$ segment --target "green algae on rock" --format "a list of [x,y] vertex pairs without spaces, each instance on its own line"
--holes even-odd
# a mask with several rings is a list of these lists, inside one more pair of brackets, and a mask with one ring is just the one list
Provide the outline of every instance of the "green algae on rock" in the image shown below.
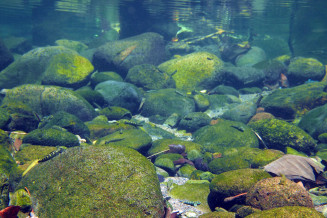
[[323,82],[316,82],[300,85],[295,87],[284,89],[280,89],[276,90],[267,96],[263,98],[259,105],[260,107],[264,107],[266,112],[270,113],[277,117],[280,117],[286,119],[294,119],[298,116],[302,115],[309,110],[327,103],[327,94],[324,90],[327,84]]
[[286,147],[288,146],[293,148],[299,151],[305,152],[306,154],[310,154],[315,151],[316,143],[310,135],[300,128],[285,121],[276,119],[262,119],[264,120],[259,120],[255,122],[252,122],[248,125],[252,128],[260,135],[270,149],[277,149],[286,152]]
[[206,126],[201,128],[194,133],[194,142],[201,144],[204,146],[205,151],[212,152],[212,153],[217,152],[223,153],[226,150],[234,148],[245,147],[259,147],[259,143],[257,138],[250,128],[243,123],[234,121],[223,120],[219,120],[217,124],[210,126]]
[[64,39],[58,39],[60,40],[56,40],[55,43],[56,44],[59,46],[62,46],[76,51],[80,53],[81,52],[87,49],[88,47],[87,45],[81,42],[72,40]]
[[2,129],[9,123],[10,119],[10,114],[6,109],[2,108],[0,108],[0,129]]
[[227,212],[219,211],[220,212],[216,211],[215,212],[211,212],[203,214],[204,215],[198,216],[201,218],[235,218],[235,215],[237,215],[233,212],[229,212],[225,211]]
[[193,132],[202,127],[210,124],[211,119],[206,113],[200,112],[192,112],[190,113],[189,113],[180,120],[178,127],[179,129],[183,129],[190,132]]
[[125,79],[125,81],[133,84],[146,90],[151,90],[167,88],[175,88],[175,82],[173,78],[171,76],[164,72],[159,70],[156,66],[148,64],[143,64],[141,65],[137,65],[133,67],[129,70],[127,75]]
[[185,184],[181,185],[174,186],[170,191],[169,193],[173,198],[178,199],[185,201],[185,200],[195,202],[199,202],[202,204],[197,205],[196,208],[201,211],[206,213],[211,211],[209,207],[207,202],[207,198],[210,192],[209,186],[209,182],[205,181],[198,181],[188,180]]
[[58,54],[53,57],[44,73],[43,72],[42,84],[51,85],[56,85],[64,87],[74,88],[78,88],[87,82],[87,79],[90,75],[93,72],[94,68],[90,61],[83,57],[75,54],[76,55],[61,53],[63,54]]
[[56,129],[53,127],[54,128],[42,129],[36,129],[28,133],[23,139],[23,143],[27,143],[35,145],[52,146],[56,147],[57,146],[61,146],[70,147],[79,146],[79,141],[77,137],[73,134],[69,132]]
[[98,84],[105,81],[109,80],[113,80],[117,81],[122,82],[124,81],[122,77],[118,74],[117,73],[112,71],[98,72],[96,70],[96,72],[92,74],[90,80],[91,78],[91,86],[94,87]]
[[109,120],[113,120],[128,119],[128,120],[132,118],[132,115],[130,111],[124,108],[115,106],[111,106],[104,108],[100,110],[99,114],[101,115],[105,115],[108,119]]
[[325,216],[312,208],[305,207],[299,206],[286,206],[284,207],[280,207],[253,213],[253,214],[250,215],[246,217],[249,218],[263,218],[261,217],[270,218],[283,217],[294,218],[303,217],[318,218],[322,218]]
[[173,59],[165,62],[159,65],[158,68],[172,76],[176,83],[176,88],[180,90],[190,91],[195,90],[201,90],[207,88],[203,86],[203,84],[214,78],[216,72],[222,69],[224,63],[218,57],[213,54],[206,52],[195,52],[177,59]]
[[65,111],[69,113],[73,114],[83,121],[91,120],[95,117],[96,113],[91,105],[83,98],[79,95],[68,89],[55,86],[48,86],[32,84],[28,84],[26,85],[22,85],[6,91],[6,95],[2,103],[4,105],[16,102],[23,102],[33,110],[37,114],[41,116],[47,116],[55,113],[59,111]]
[[129,129],[121,131],[117,131],[111,134],[98,139],[95,145],[99,146],[118,145],[131,148],[136,150],[143,154],[146,154],[151,145],[152,140],[150,136],[144,131],[140,129],[138,129],[132,128],[134,129]]
[[278,207],[289,206],[302,206],[312,208],[314,207],[313,202],[309,194],[305,189],[294,182],[288,179],[284,176],[278,177],[264,179],[258,182],[252,187],[249,190],[246,196],[246,203],[253,207],[263,210],[267,210]]
[[23,178],[20,184],[17,188],[28,187],[32,196],[34,213],[39,217],[120,217],[128,215],[135,217],[164,217],[164,201],[160,190],[159,183],[153,164],[143,156],[133,149],[119,146],[89,146],[87,147],[77,147],[68,149],[63,153],[52,159],[36,166]]

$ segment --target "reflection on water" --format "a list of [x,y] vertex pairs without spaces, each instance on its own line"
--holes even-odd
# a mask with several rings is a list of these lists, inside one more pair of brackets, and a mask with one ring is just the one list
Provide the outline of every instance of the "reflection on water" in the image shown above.
[[[244,35],[261,35],[269,37],[277,36],[286,40],[295,45],[303,42],[308,43],[312,42],[312,38],[304,38],[308,34],[325,35],[327,24],[323,22],[325,14],[320,8],[326,8],[326,1],[320,0],[314,2],[307,0],[276,0],[272,1],[264,0],[175,0],[168,1],[164,0],[146,0],[140,1],[124,0],[17,0],[0,2],[0,37],[6,37],[12,35],[32,38],[34,43],[40,45],[51,44],[55,39],[64,38],[83,40],[104,35],[107,39],[112,40],[123,38],[149,31],[161,33],[168,41],[172,38],[187,37],[197,35],[207,35],[221,30],[230,31]],[[299,36],[298,29],[304,29],[304,33]],[[316,16],[307,16],[306,11]],[[294,33],[290,36],[290,27]]]

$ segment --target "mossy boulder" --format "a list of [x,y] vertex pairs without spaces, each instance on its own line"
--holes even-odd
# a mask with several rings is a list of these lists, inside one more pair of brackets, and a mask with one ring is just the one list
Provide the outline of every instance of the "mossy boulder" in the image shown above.
[[223,68],[223,62],[218,57],[213,54],[206,52],[195,52],[177,59],[173,59],[165,62],[159,65],[158,68],[162,71],[166,72],[173,77],[176,83],[176,88],[180,90],[190,91],[195,90],[199,90],[206,89],[206,83],[211,82],[217,72]]
[[266,119],[252,122],[248,125],[252,128],[261,136],[263,140],[270,149],[277,149],[285,152],[287,146],[306,153],[309,154],[313,153],[315,151],[316,143],[314,139],[310,135],[300,128],[294,125],[282,120],[274,119]]
[[0,129],[6,128],[4,127],[9,123],[10,119],[10,114],[6,109],[2,108],[0,108]]
[[61,53],[63,54],[58,54],[53,57],[52,58],[47,68],[43,74],[42,84],[51,85],[56,85],[64,87],[73,88],[78,88],[87,83],[88,78],[94,69],[93,66],[89,60],[81,56],[74,54],[69,54]]
[[121,131],[117,131],[111,134],[101,138],[97,140],[96,144],[94,145],[98,146],[102,146],[115,145],[125,146],[136,150],[143,154],[146,154],[151,145],[152,140],[150,136],[144,131],[140,129],[128,129]]
[[50,116],[45,119],[44,118],[40,124],[39,123],[39,128],[50,128],[53,126],[59,126],[76,135],[78,135],[82,137],[90,137],[90,132],[88,128],[79,118],[72,114],[62,111],[60,111]]
[[304,130],[308,133],[314,138],[317,139],[319,135],[327,132],[327,112],[326,114],[327,108],[327,104],[325,104],[325,105],[317,107],[311,110],[305,114],[303,116],[298,124],[299,127]]
[[195,105],[194,101],[186,96],[179,92],[174,89],[162,89],[160,90],[152,91],[145,94],[146,99],[144,104],[142,108],[141,115],[148,117],[155,115],[159,115],[163,117],[168,118],[171,114],[176,113],[182,116],[184,116],[189,113],[195,111]]
[[196,208],[201,211],[205,213],[211,211],[209,207],[207,202],[207,198],[210,192],[209,186],[209,182],[202,180],[203,181],[195,180],[188,180],[185,184],[181,185],[174,186],[170,191],[169,193],[173,198],[182,200],[191,201],[197,201],[202,203],[198,205],[197,204]]
[[218,174],[232,170],[243,169],[251,167],[252,168],[259,168],[264,166],[275,160],[276,160],[284,155],[284,153],[277,150],[267,149],[261,150],[263,149],[256,148],[240,147],[242,148],[227,150],[221,158],[217,158],[211,161],[208,166],[209,167],[209,171],[215,174]]
[[77,137],[73,134],[69,132],[52,128],[48,128],[50,129],[36,129],[28,133],[23,139],[23,143],[27,143],[35,145],[52,146],[61,146],[70,147],[79,146],[79,141]]
[[[84,216],[97,217],[121,217],[127,215],[137,217],[164,217],[164,203],[155,169],[150,161],[133,149],[119,146],[89,146],[87,147],[79,147],[68,149],[64,152],[50,160],[36,166],[23,178],[20,184],[17,188],[28,187],[32,197],[34,213],[39,217],[80,217]],[[45,189],[40,187],[48,187]]]
[[198,216],[201,218],[235,218],[235,214],[236,215],[234,212],[216,211],[215,212],[211,212],[203,214],[204,215]]
[[212,153],[217,152],[223,153],[226,150],[234,148],[245,147],[255,147],[253,148],[259,147],[259,143],[257,138],[250,128],[244,124],[240,122],[224,120],[220,119],[217,124],[203,127],[198,130],[193,134],[194,138],[194,142],[198,143],[203,145],[205,150]]
[[211,90],[210,91],[209,93],[212,94],[229,95],[233,95],[237,97],[239,97],[239,92],[233,87],[224,85],[220,85],[218,86],[217,86]]
[[87,122],[85,122],[86,125],[90,131],[90,138],[93,140],[106,136],[113,133],[117,131],[121,131],[129,129],[133,129],[136,127],[123,123],[125,122],[120,122],[108,123],[108,119],[103,115],[100,115],[91,121]]
[[105,115],[108,119],[109,120],[114,120],[127,119],[131,119],[132,117],[132,115],[130,111],[124,108],[115,106],[111,106],[104,108],[99,111],[100,116],[101,115]]
[[98,84],[95,88],[95,90],[102,94],[107,104],[111,106],[116,106],[125,108],[132,112],[132,113],[136,113],[142,100],[142,94],[138,88],[132,84],[124,82],[121,82],[109,80]]
[[211,111],[219,110],[222,108],[220,107],[226,106],[233,103],[241,103],[240,99],[232,95],[226,95],[212,94],[214,95],[209,95],[208,97],[210,104],[209,109],[206,111],[213,110]]
[[286,119],[293,119],[297,116],[302,115],[306,112],[318,106],[324,105],[327,101],[327,93],[324,91],[326,84],[321,82],[314,83],[310,83],[297,86],[292,88],[284,89],[279,89],[275,91],[269,95],[263,98],[259,106],[265,108],[265,112],[268,112],[272,114],[277,117],[280,117]]
[[253,207],[263,210],[267,210],[278,207],[289,206],[302,206],[306,207],[313,208],[313,203],[311,198],[308,192],[304,188],[293,182],[285,177],[276,177],[264,179],[256,183],[248,192],[246,198],[246,203]]
[[79,53],[87,49],[88,47],[87,45],[81,42],[72,40],[64,39],[58,39],[60,40],[56,40],[55,43],[56,45],[61,46],[77,51]]
[[284,207],[280,207],[262,211],[254,213],[246,217],[249,218],[259,218],[263,217],[267,218],[284,217],[294,218],[303,217],[318,218],[322,218],[324,217],[321,213],[316,210],[312,208],[297,206],[286,206]]
[[202,152],[203,148],[204,147],[200,144],[195,143],[191,141],[185,141],[178,139],[160,139],[153,142],[151,147],[148,153],[149,156],[159,152],[164,151],[169,149],[169,146],[167,145],[173,144],[177,144],[184,145],[185,147],[185,151],[186,153],[194,149],[199,151]]
[[327,143],[327,132],[325,132],[323,133],[319,135],[318,134],[318,138],[319,142],[323,143]]
[[210,103],[208,97],[200,94],[197,94],[193,96],[193,97],[195,104],[197,110],[200,111],[204,111],[209,108]]
[[133,84],[146,90],[150,90],[168,88],[175,88],[175,82],[173,78],[165,72],[159,70],[156,66],[148,64],[143,64],[141,65],[137,65],[133,67],[129,70],[127,75],[125,79],[125,81]]
[[174,176],[175,172],[176,169],[172,159],[166,158],[158,158],[160,159],[156,159],[156,161],[154,163],[155,166],[164,170],[171,176]]
[[9,50],[2,40],[0,40],[0,71],[4,69],[11,63],[14,61],[14,57]]
[[196,170],[196,168],[188,164],[185,165],[180,168],[179,169],[177,173],[178,176],[180,177],[191,178],[191,176],[192,172]]
[[236,66],[241,67],[249,67],[254,65],[262,61],[266,60],[266,54],[264,50],[258,47],[254,46],[246,53],[241,55],[240,55],[235,59]]
[[183,129],[190,132],[193,132],[202,127],[210,124],[211,118],[206,114],[202,112],[192,112],[190,113],[189,113],[180,120],[178,127],[179,129]]
[[223,206],[224,198],[234,196],[249,191],[250,188],[259,181],[265,178],[271,178],[270,174],[261,169],[241,169],[237,170],[234,170],[222,173],[214,177],[210,184],[210,194],[208,199],[211,208],[213,209],[218,206]]
[[27,132],[31,131],[37,128],[39,123],[39,118],[35,111],[28,105],[24,103],[21,101],[10,101],[12,102],[7,102],[0,107],[2,108],[10,114],[10,119],[5,128],[11,131],[20,130]]
[[250,120],[253,115],[255,115],[257,106],[256,103],[252,102],[245,102],[247,103],[242,103],[235,106],[224,112],[221,117],[228,120],[231,120],[245,123],[245,124]]
[[288,67],[287,76],[291,84],[296,85],[297,85],[301,84],[310,79],[310,80],[319,81],[324,77],[325,73],[324,69],[325,69],[324,65],[316,59],[312,58],[307,58],[300,57],[292,59]]
[[47,68],[51,60],[55,55],[60,54],[77,55],[77,52],[73,50],[60,46],[50,46],[46,47],[40,47],[32,50],[24,54],[23,56],[12,63],[5,69],[0,73],[0,87],[5,88],[12,88],[24,84],[41,84],[42,78],[43,78],[43,74]]
[[100,71],[111,70],[117,71],[122,77],[125,77],[129,69],[130,69],[134,66],[142,64],[150,64],[157,65],[163,62],[166,58],[165,43],[163,38],[164,37],[156,33],[148,32],[139,35],[127,38],[106,43],[105,45],[98,47],[93,56],[93,63],[96,69]]
[[267,85],[271,85],[273,86],[277,84],[277,83],[281,83],[280,78],[281,80],[281,76],[282,72],[284,75],[287,70],[286,66],[283,62],[275,60],[270,60],[272,59],[264,61],[258,63],[254,65],[255,68],[264,72],[265,77],[264,84]]
[[118,74],[117,73],[112,71],[98,72],[96,70],[96,72],[92,74],[90,79],[91,81],[91,86],[94,87],[98,84],[105,81],[109,80],[120,81],[118,82],[123,82],[123,78]]
[[6,95],[2,103],[4,105],[13,104],[16,102],[22,102],[31,108],[34,112],[40,116],[47,116],[55,113],[59,111],[64,111],[73,114],[83,121],[91,120],[95,117],[96,113],[91,105],[83,98],[71,90],[55,86],[34,85],[29,84],[16,87],[15,88],[6,90]]

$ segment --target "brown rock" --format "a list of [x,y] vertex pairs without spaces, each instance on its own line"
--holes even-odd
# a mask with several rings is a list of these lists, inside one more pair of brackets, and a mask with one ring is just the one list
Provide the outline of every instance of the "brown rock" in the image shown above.
[[276,118],[270,113],[265,112],[262,112],[255,114],[250,120],[249,122],[253,122],[264,119],[271,119]]
[[246,199],[246,203],[255,208],[261,209],[262,210],[266,210],[278,207],[291,206],[301,206],[313,208],[313,204],[312,200],[307,191],[300,186],[288,179],[284,177],[276,177],[272,178],[264,179],[255,184],[248,192]]

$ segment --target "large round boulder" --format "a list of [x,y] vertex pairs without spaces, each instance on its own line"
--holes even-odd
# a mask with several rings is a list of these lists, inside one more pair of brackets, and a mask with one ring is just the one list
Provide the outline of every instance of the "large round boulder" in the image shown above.
[[14,57],[13,56],[3,42],[0,39],[0,71],[4,69],[11,63],[14,61]]
[[303,206],[313,208],[313,203],[311,198],[308,192],[302,187],[294,182],[293,182],[285,177],[276,177],[264,179],[256,183],[248,192],[246,198],[246,202],[253,207],[263,210],[266,210],[278,207],[289,206]]
[[161,193],[158,179],[153,164],[143,156],[133,149],[116,146],[103,146],[101,147],[89,146],[71,148],[46,162],[38,164],[26,174],[17,188],[28,187],[31,194],[35,214],[39,217],[122,217],[126,216],[141,217],[164,217],[164,201]]
[[246,53],[241,55],[240,55],[235,59],[236,66],[241,67],[249,67],[254,65],[262,61],[266,60],[266,55],[264,50],[258,47],[254,46]]
[[98,91],[104,98],[104,99],[108,105],[113,106],[117,106],[125,108],[129,110],[133,113],[137,112],[138,109],[142,100],[142,95],[138,88],[132,84],[124,82],[110,80],[98,84],[95,88],[95,91]]
[[160,90],[152,91],[145,94],[145,101],[143,106],[141,109],[141,114],[147,117],[155,115],[159,115],[163,117],[168,118],[171,114],[176,113],[180,115],[180,116],[184,116],[191,112],[195,112],[195,104],[193,99],[191,99],[179,92],[174,89],[162,89]]
[[243,147],[252,147],[254,148],[260,146],[257,138],[251,129],[251,128],[240,122],[224,120],[219,120],[217,124],[209,126],[205,126],[196,131],[193,135],[194,137],[194,142],[198,143],[203,145],[205,150],[211,152],[225,152],[226,150],[238,148]]
[[260,135],[262,139],[270,149],[277,149],[286,152],[286,147],[290,147],[308,154],[312,154],[316,146],[315,140],[307,133],[299,127],[282,120],[274,119],[262,119],[264,120],[259,120],[255,122],[252,122],[248,125],[251,127]]
[[206,52],[196,52],[185,56],[167,61],[159,65],[158,68],[162,71],[167,72],[175,80],[177,89],[186,91],[199,90],[213,88],[211,87],[207,87],[219,73],[223,66],[223,62],[218,57],[213,54]]
[[42,84],[52,85],[56,85],[64,87],[74,88],[78,88],[87,82],[87,80],[91,73],[93,72],[94,68],[90,61],[83,57],[76,54],[71,54],[61,53],[63,54],[58,54],[53,57],[43,75]]
[[34,112],[40,116],[47,116],[55,113],[59,111],[64,111],[68,113],[73,114],[83,121],[87,121],[93,119],[96,115],[94,108],[83,98],[69,89],[59,87],[55,86],[31,85],[30,84],[16,87],[12,89],[5,90],[6,97],[3,100],[2,105],[8,105],[14,102],[23,102],[31,108]]
[[47,47],[42,47],[34,49],[28,52],[10,64],[7,68],[0,72],[0,88],[12,88],[19,85],[26,84],[40,84],[43,77],[43,74],[47,68],[51,60],[55,55],[62,54],[73,55],[77,55],[77,52],[66,48],[61,46],[51,46]]
[[165,44],[164,40],[162,36],[156,33],[148,32],[135,36],[124,39],[111,42],[99,47],[94,53],[92,62],[97,70],[101,71],[110,70],[114,70],[121,75],[125,77],[129,69],[136,65],[145,64],[150,64],[157,65],[161,63],[166,59]]

